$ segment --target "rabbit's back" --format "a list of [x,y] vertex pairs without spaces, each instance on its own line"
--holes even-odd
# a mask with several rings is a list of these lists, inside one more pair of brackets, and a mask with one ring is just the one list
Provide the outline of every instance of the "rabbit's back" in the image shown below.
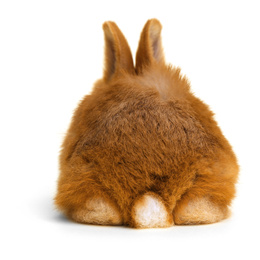
[[[86,123],[88,125],[87,130],[82,136],[77,149],[77,153],[85,158],[87,163],[92,163],[104,176],[106,171],[118,172],[121,177],[124,174],[129,174],[138,177],[152,175],[164,176],[172,174],[191,162],[208,152],[208,143],[213,143],[214,139],[204,128],[196,117],[192,108],[188,102],[184,100],[172,100],[162,101],[156,90],[138,93],[126,94],[117,94],[117,99],[110,103],[111,98],[100,94],[100,100],[95,100],[100,115],[98,119],[92,115],[91,120]],[[128,95],[126,100],[124,95]],[[104,165],[106,169],[101,169]],[[87,114],[85,118],[89,118]]]

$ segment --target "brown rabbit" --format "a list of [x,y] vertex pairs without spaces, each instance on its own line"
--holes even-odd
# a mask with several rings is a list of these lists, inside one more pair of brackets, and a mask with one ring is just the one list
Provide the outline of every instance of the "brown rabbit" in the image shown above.
[[180,74],[180,70],[165,64],[161,41],[161,24],[157,19],[150,19],[146,24],[142,32],[136,57],[136,67],[134,67],[131,52],[125,37],[114,22],[106,22],[103,26],[105,38],[105,66],[103,78],[96,83],[92,93],[83,99],[75,112],[62,147],[60,158],[60,174],[57,194],[55,200],[57,207],[72,220],[83,223],[109,225],[126,225],[137,228],[169,227],[174,224],[200,224],[217,222],[228,217],[228,208],[234,196],[238,172],[238,164],[231,147],[215,121],[209,107],[191,93],[188,80]]

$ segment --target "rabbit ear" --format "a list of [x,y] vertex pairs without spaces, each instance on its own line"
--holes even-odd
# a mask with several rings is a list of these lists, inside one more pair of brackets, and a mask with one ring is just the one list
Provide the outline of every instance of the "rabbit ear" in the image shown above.
[[164,55],[162,46],[161,41],[161,31],[162,27],[160,23],[157,19],[150,19],[152,20],[148,20],[144,27],[140,37],[139,46],[136,55],[136,70],[138,74],[142,71],[143,67],[151,64],[155,62],[164,62]]
[[108,21],[103,24],[103,27],[105,39],[105,56],[104,79],[109,81],[113,75],[117,75],[124,71],[131,73],[134,73],[133,58],[127,41],[122,33],[118,27],[114,22]]

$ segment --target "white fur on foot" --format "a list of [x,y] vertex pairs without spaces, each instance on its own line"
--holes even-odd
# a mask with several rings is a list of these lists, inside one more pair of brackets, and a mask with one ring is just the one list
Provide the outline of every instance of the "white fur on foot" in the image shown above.
[[102,198],[92,198],[86,202],[86,204],[84,208],[75,212],[72,217],[78,222],[94,224],[109,225],[118,225],[122,224],[122,219],[118,211]]
[[216,205],[215,205],[207,198],[196,198],[198,199],[191,200],[181,213],[179,217],[181,224],[208,224],[212,223],[217,222],[223,219],[227,216],[227,212],[222,210]]
[[137,227],[142,228],[166,227],[170,226],[172,224],[169,220],[169,216],[164,204],[159,199],[152,195],[146,194],[141,199],[137,201],[133,208],[133,216]]

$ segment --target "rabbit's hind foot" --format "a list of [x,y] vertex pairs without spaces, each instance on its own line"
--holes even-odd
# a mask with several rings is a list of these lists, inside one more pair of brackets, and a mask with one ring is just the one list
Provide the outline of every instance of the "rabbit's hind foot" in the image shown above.
[[133,226],[137,228],[162,228],[169,227],[173,225],[173,219],[171,214],[169,214],[165,205],[161,198],[157,195],[152,193],[147,193],[137,200],[134,205],[132,210]]
[[175,216],[175,223],[178,224],[182,225],[203,224],[209,224],[214,223],[220,221],[224,219],[228,216],[228,209],[226,208],[222,209],[217,205],[213,204],[208,198],[204,197],[202,198],[198,198],[190,200],[187,204],[176,211]]
[[82,208],[75,211],[72,215],[72,217],[76,222],[92,224],[105,225],[121,225],[122,223],[122,218],[120,214],[116,208],[112,206],[109,202],[102,198],[98,197],[99,198],[92,198],[87,200],[86,204]]

